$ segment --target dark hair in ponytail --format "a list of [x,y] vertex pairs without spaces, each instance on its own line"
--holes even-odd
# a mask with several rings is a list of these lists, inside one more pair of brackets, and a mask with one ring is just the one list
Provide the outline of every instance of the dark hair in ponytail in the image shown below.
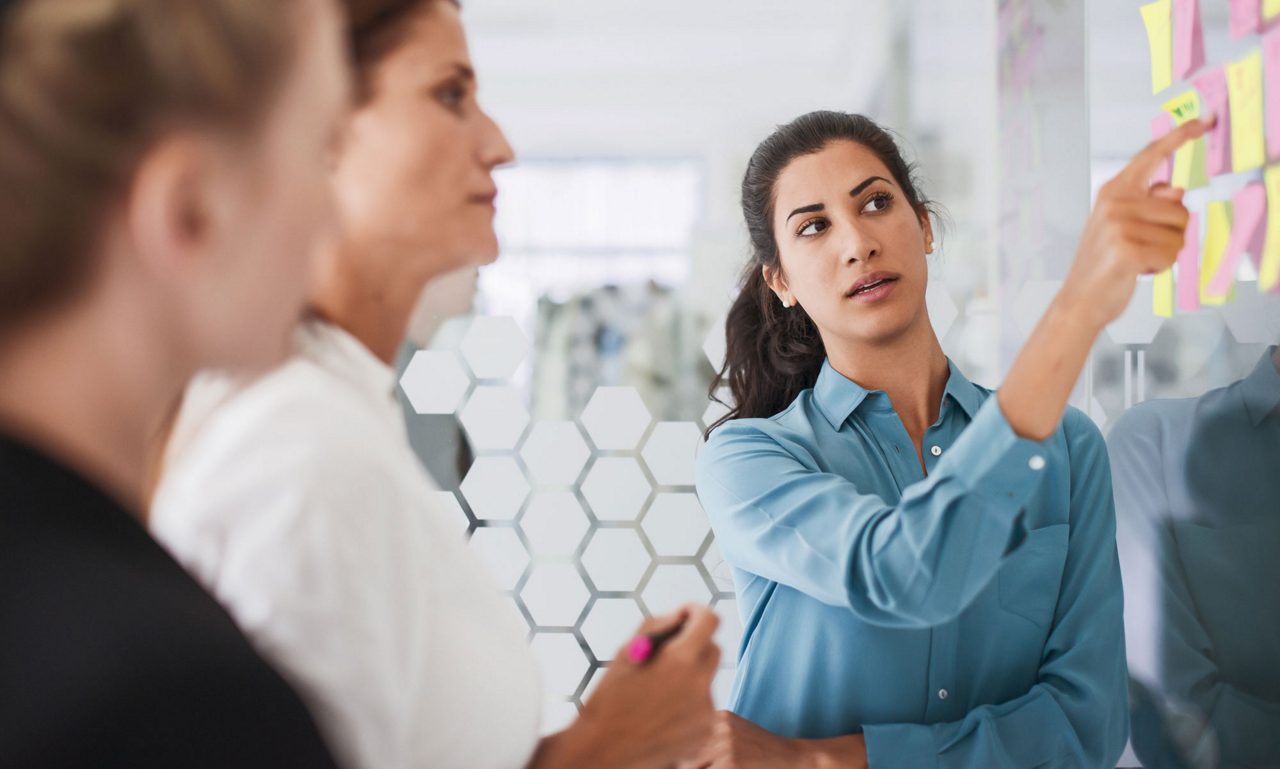
[[742,207],[753,252],[743,274],[741,292],[731,306],[726,321],[726,359],[710,385],[711,399],[721,402],[716,392],[727,384],[733,400],[729,412],[709,427],[706,434],[731,419],[772,416],[787,407],[802,391],[814,385],[826,355],[818,329],[800,305],[784,309],[762,276],[762,267],[780,271],[780,259],[773,227],[775,185],[782,170],[797,157],[817,153],[833,141],[854,141],[872,152],[885,164],[910,204],[922,217],[928,215],[933,205],[918,192],[913,165],[905,161],[892,135],[863,115],[816,110],[780,127],[759,145],[748,163],[742,184]]

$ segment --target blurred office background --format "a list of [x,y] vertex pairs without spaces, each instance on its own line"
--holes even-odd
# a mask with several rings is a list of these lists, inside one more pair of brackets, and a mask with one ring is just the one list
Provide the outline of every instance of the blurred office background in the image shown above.
[[[724,669],[716,684],[721,703],[730,683],[739,627],[730,578],[693,492],[691,466],[704,427],[720,415],[706,391],[724,344],[720,323],[748,253],[737,190],[749,153],[776,125],[819,107],[864,113],[896,131],[908,156],[919,164],[926,193],[944,207],[939,251],[931,263],[930,313],[946,351],[975,382],[996,387],[1069,267],[1094,191],[1148,141],[1161,103],[1180,88],[1153,96],[1145,32],[1137,0],[769,1],[474,0],[463,7],[484,102],[516,148],[520,161],[499,175],[498,224],[503,256],[473,281],[462,275],[426,311],[402,359],[406,415],[414,441],[475,548],[486,558],[529,630],[547,679],[549,730],[567,720],[639,618],[688,600],[710,603],[723,615]],[[1242,258],[1234,303],[1162,318],[1152,314],[1151,282],[1142,284],[1129,312],[1102,337],[1072,400],[1107,432],[1128,409],[1156,398],[1192,398],[1246,377],[1280,335],[1280,295],[1259,293],[1251,260]],[[1209,66],[1257,49],[1260,36],[1231,37],[1227,0],[1203,0],[1200,5]],[[1186,198],[1193,210],[1261,178],[1256,172],[1224,175]],[[1280,614],[1278,582],[1260,585],[1258,599]],[[1255,692],[1262,724],[1280,705]],[[1191,724],[1212,722],[1191,704]]]

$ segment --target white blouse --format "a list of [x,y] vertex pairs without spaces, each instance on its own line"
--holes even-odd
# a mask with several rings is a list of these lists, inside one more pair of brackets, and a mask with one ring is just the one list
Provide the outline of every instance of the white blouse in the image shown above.
[[253,643],[303,695],[338,758],[349,769],[394,769],[400,767],[520,768],[530,759],[537,743],[541,701],[539,673],[513,606],[507,606],[453,522],[430,501],[434,486],[410,448],[395,395],[395,373],[348,333],[320,321],[308,321],[296,335],[296,354],[281,367],[247,385],[204,374],[189,389],[151,513],[152,532],[233,614]]

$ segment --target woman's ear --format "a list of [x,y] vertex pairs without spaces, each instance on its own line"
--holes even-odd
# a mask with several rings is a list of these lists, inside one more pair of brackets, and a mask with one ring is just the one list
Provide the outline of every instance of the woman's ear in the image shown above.
[[925,243],[925,254],[932,254],[935,249],[935,242],[932,227],[931,218],[927,209],[922,209],[919,216],[922,227]]
[[762,275],[763,279],[768,287],[775,293],[784,307],[789,308],[794,304],[794,299],[791,295],[786,285],[785,279],[781,272],[780,268],[766,264],[761,267]]

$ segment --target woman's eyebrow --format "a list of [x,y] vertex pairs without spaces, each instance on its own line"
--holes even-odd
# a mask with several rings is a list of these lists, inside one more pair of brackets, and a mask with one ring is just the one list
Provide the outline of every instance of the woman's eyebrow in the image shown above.
[[787,219],[789,222],[789,219],[797,214],[813,212],[822,210],[826,207],[821,203],[816,203],[797,208],[788,215]]
[[849,193],[851,197],[855,197],[877,180],[889,183],[887,179],[879,176],[873,176],[868,178],[852,189]]

